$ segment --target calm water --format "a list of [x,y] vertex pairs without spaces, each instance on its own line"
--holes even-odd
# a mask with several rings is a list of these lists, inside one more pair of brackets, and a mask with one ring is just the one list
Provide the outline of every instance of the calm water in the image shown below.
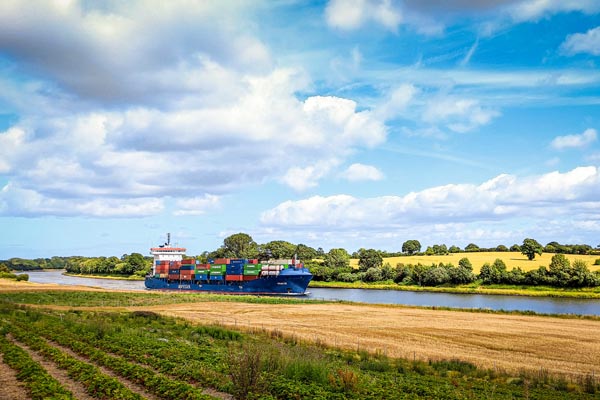
[[[461,308],[479,308],[495,310],[508,310],[531,311],[539,313],[568,314],[600,315],[600,300],[551,298],[513,296],[460,294],[416,292],[385,290],[349,289],[309,288],[310,293],[309,298],[332,300],[342,300],[369,303],[390,304],[399,304],[419,306],[431,306]],[[54,283],[68,285],[85,285],[120,290],[144,290],[144,283],[140,281],[131,281],[74,277],[62,275],[62,271],[49,271],[47,272],[29,272],[30,282],[45,283]]]

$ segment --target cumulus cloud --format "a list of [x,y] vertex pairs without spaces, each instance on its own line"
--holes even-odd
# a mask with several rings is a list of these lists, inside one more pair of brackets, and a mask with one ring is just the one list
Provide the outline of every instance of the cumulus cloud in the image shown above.
[[347,168],[341,175],[341,177],[349,181],[375,181],[382,180],[384,176],[382,172],[374,166],[358,163],[354,163]]
[[597,140],[597,130],[589,128],[591,129],[586,129],[583,133],[579,134],[560,136],[557,137],[552,140],[551,145],[554,149],[561,150],[569,148],[579,148],[587,146]]
[[49,78],[64,88],[81,96],[111,102],[149,98],[160,101],[160,94],[167,95],[173,91],[187,92],[211,86],[214,71],[210,69],[211,62],[237,70],[263,71],[271,66],[270,55],[265,45],[255,38],[244,33],[237,22],[239,15],[246,11],[242,4],[237,2],[235,7],[217,2],[175,0],[167,2],[137,0],[125,3],[113,2],[108,5],[70,1],[66,2],[40,1],[35,4],[11,0],[0,3],[0,45],[4,52],[19,60],[27,70],[44,78]]
[[593,219],[599,219],[600,201],[600,167],[580,167],[564,173],[552,172],[544,175],[520,178],[510,175],[500,175],[479,185],[467,184],[452,184],[430,188],[419,192],[412,192],[403,196],[386,196],[370,198],[359,198],[347,195],[315,196],[301,200],[284,202],[262,214],[261,221],[264,225],[292,229],[317,227],[325,231],[353,229],[366,230],[393,230],[398,227],[413,226],[419,224],[445,224],[496,221],[502,221],[514,218],[554,218],[561,216],[584,215]]
[[478,100],[466,98],[459,98],[455,96],[441,96],[431,99],[423,113],[423,119],[428,122],[444,123],[451,131],[462,133],[470,131],[487,124],[494,118],[498,116],[500,112],[482,106]]
[[586,33],[577,33],[568,35],[566,39],[561,46],[561,50],[565,53],[571,55],[581,53],[588,53],[596,56],[600,55],[600,26],[587,31]]

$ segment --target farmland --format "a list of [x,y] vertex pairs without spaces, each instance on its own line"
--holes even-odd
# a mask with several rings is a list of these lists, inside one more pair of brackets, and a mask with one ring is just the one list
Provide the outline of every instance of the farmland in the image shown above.
[[[296,394],[301,398],[518,398],[592,398],[598,388],[593,369],[600,363],[600,340],[597,336],[599,320],[432,310],[416,308],[244,297],[100,291],[83,288],[55,290],[30,283],[9,283],[0,285],[3,367],[17,370],[33,363],[41,366],[33,376],[42,376],[44,371],[52,372],[53,378],[17,383],[45,393],[49,390],[83,393],[90,398],[120,397],[127,398],[286,398]],[[255,376],[244,375],[243,371],[255,371]]]
[[[523,254],[516,252],[470,252],[468,253],[451,253],[447,255],[419,255],[407,256],[384,258],[384,263],[388,262],[390,265],[395,266],[399,263],[408,264],[416,264],[420,263],[426,265],[445,263],[443,264],[451,263],[457,266],[460,259],[465,257],[469,259],[473,266],[473,272],[479,273],[481,266],[486,263],[492,263],[497,259],[501,259],[506,265],[508,269],[519,267],[524,271],[528,271],[536,269],[541,266],[548,266],[554,253],[544,253],[540,256],[536,255],[535,259],[530,261]],[[582,260],[587,263],[590,270],[595,271],[600,270],[600,265],[594,265],[595,260],[600,258],[598,255],[583,255],[565,254],[571,263],[576,260]],[[350,259],[351,266],[358,267],[358,259]]]

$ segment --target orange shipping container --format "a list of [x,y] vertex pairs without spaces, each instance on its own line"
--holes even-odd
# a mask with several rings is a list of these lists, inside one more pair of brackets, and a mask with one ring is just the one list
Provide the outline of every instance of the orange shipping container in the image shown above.
[[259,278],[259,276],[255,275],[244,275],[243,277],[243,281],[248,281],[255,280]]
[[214,264],[230,264],[230,259],[228,258],[219,258],[214,260]]
[[243,275],[226,275],[225,280],[228,281],[243,281]]

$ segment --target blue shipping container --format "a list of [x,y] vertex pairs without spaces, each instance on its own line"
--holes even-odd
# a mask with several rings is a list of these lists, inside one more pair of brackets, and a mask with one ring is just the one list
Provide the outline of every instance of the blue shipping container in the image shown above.
[[208,274],[195,274],[195,279],[198,280],[207,280],[208,278]]
[[210,280],[219,281],[221,281],[225,278],[221,275],[210,275]]
[[179,269],[169,269],[169,274],[178,274],[180,273]]
[[181,265],[180,269],[183,270],[194,270],[195,266],[195,265],[191,264],[193,265]]

